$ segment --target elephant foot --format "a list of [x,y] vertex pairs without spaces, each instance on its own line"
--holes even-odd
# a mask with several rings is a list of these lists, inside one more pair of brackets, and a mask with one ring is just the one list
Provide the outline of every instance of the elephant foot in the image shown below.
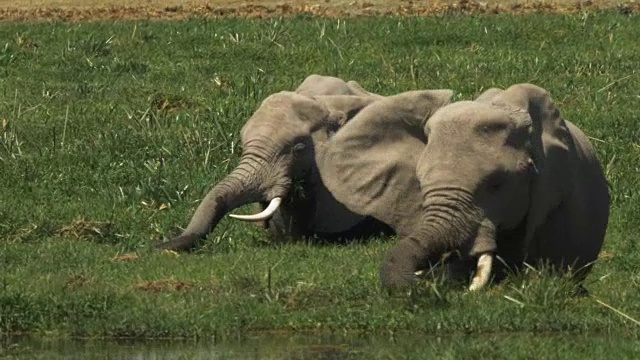
[[154,246],[155,248],[161,250],[169,250],[179,252],[184,252],[193,250],[197,247],[199,242],[201,241],[200,237],[194,234],[184,234],[167,241],[158,242]]

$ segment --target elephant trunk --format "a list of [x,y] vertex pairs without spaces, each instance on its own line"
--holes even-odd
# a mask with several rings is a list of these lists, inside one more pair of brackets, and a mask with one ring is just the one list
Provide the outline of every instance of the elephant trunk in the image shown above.
[[273,156],[259,148],[246,148],[238,166],[209,192],[198,206],[187,227],[179,236],[169,241],[158,244],[156,248],[178,251],[186,251],[195,248],[201,240],[207,236],[227,213],[241,206],[265,200],[270,201],[284,196],[290,186],[290,179],[279,169],[275,169],[274,165]]
[[476,249],[474,240],[481,234],[488,234],[481,225],[483,221],[482,213],[473,203],[472,194],[461,188],[447,186],[426,191],[423,204],[424,217],[418,230],[409,236],[400,240],[397,245],[390,249],[381,268],[381,281],[384,288],[401,288],[411,284],[416,280],[415,272],[426,266],[436,265],[447,251],[460,250],[468,254]]

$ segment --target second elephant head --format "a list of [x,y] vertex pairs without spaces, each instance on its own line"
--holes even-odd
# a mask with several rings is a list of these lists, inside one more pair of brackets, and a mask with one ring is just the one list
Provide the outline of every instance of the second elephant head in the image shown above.
[[[238,166],[220,182],[213,187],[199,205],[185,230],[178,236],[155,245],[159,248],[173,250],[191,250],[213,230],[220,220],[231,211],[245,204],[259,203],[262,211],[255,215],[231,215],[242,220],[258,222],[288,235],[344,234],[361,224],[377,223],[368,218],[351,212],[333,198],[321,181],[315,157],[318,149],[349,119],[362,108],[383,97],[367,92],[358,83],[329,76],[311,75],[304,80],[294,92],[283,91],[268,96],[242,128],[241,137],[243,152]],[[303,189],[302,193],[297,193],[299,184]]]
[[545,89],[529,84],[517,84],[505,90],[491,88],[474,101],[451,102],[453,92],[448,90],[412,91],[385,98],[364,108],[334,137],[319,158],[324,182],[337,199],[354,212],[372,216],[392,226],[400,236],[399,242],[389,250],[381,267],[381,284],[387,288],[400,288],[416,281],[415,272],[438,261],[445,252],[458,250],[469,259],[481,259],[470,289],[478,289],[486,284],[493,256],[499,254],[507,263],[517,266],[526,262],[544,261],[564,270],[574,269],[578,280],[585,276],[601,249],[609,214],[609,194],[603,171],[587,138],[577,127],[561,118],[556,106]]

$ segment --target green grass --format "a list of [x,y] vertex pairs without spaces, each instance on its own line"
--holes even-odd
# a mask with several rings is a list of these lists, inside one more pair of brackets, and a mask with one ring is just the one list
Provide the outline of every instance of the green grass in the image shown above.
[[[29,332],[41,335],[97,337],[171,337],[204,338],[277,330],[351,332],[378,334],[418,333],[427,336],[456,336],[460,334],[549,333],[592,335],[623,334],[637,342],[638,326],[595,301],[600,300],[633,317],[640,318],[640,190],[640,76],[637,69],[640,62],[638,17],[609,12],[595,14],[510,16],[459,16],[334,20],[304,17],[287,20],[191,20],[182,22],[0,23],[0,308],[0,334]],[[613,203],[604,256],[586,282],[593,298],[574,298],[566,280],[531,272],[480,293],[468,295],[460,285],[436,281],[397,297],[379,291],[378,264],[393,240],[381,239],[346,246],[274,241],[257,228],[224,220],[198,253],[177,256],[153,251],[148,246],[187,222],[201,196],[232,169],[239,157],[238,133],[242,125],[268,93],[293,88],[312,72],[356,80],[370,90],[386,95],[417,88],[452,88],[460,99],[471,99],[489,86],[507,87],[518,82],[532,82],[550,90],[564,115],[592,137],[611,184]],[[137,250],[138,259],[114,262],[111,258]]]

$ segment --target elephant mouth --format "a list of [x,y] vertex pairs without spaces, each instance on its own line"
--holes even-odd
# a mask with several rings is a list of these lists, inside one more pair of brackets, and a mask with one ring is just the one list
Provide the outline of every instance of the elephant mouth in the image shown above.
[[266,191],[263,193],[269,193],[273,196],[270,200],[260,203],[268,205],[262,211],[256,214],[248,215],[229,214],[230,217],[240,221],[251,222],[260,222],[269,220],[283,204],[298,203],[301,201],[306,204],[310,195],[306,189],[312,184],[311,178],[312,173],[305,171],[303,173],[287,177],[287,180],[280,182],[277,191],[272,187],[270,192]]

